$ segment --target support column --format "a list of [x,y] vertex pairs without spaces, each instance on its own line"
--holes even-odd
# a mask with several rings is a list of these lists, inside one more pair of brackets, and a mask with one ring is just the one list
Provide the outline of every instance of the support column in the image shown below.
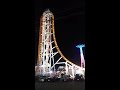
[[67,60],[65,64],[66,66],[66,75],[68,75],[68,71]]

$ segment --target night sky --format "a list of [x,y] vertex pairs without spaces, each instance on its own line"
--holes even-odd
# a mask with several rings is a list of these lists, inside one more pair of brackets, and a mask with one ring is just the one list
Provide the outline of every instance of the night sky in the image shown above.
[[[38,38],[39,38],[38,34],[39,30],[39,25],[40,17],[44,11],[46,9],[50,9],[50,11],[54,14],[55,20],[55,34],[57,42],[58,45],[61,51],[65,57],[74,63],[78,65],[80,65],[80,53],[78,48],[76,48],[76,45],[81,44],[85,44],[85,4],[84,0],[80,0],[79,2],[69,1],[71,2],[60,2],[51,0],[51,2],[48,2],[36,0],[35,5],[35,61],[37,61]],[[85,53],[85,49],[83,49],[84,55]]]

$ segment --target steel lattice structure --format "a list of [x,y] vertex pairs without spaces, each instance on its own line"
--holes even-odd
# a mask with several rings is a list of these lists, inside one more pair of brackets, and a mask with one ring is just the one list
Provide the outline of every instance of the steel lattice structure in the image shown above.
[[[64,56],[60,50],[57,44],[55,35],[54,22],[54,16],[52,12],[48,9],[42,14],[42,15],[40,19],[40,25],[39,38],[38,53],[38,57],[37,66],[35,70],[36,74],[40,74],[44,75],[50,72],[51,71],[55,71],[55,66],[58,65],[64,64],[65,66],[65,73],[70,75],[74,77],[74,76],[77,72],[78,71],[80,72],[78,73],[84,74],[85,70],[85,66],[84,68],[77,65],[73,63]],[[55,55],[56,55],[59,54],[60,56],[56,61]],[[61,61],[62,58],[65,61]],[[53,50],[56,49],[56,51]]]

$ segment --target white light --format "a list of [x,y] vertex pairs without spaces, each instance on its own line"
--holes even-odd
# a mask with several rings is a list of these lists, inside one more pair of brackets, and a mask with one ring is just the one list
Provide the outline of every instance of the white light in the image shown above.
[[44,67],[44,65],[41,65],[41,67]]
[[49,72],[50,74],[54,72],[52,71]]
[[81,69],[76,70],[76,74],[80,74],[84,75],[84,71],[80,68]]

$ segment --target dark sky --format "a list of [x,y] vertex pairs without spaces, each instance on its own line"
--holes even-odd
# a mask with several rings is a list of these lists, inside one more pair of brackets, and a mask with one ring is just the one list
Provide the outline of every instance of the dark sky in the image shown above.
[[52,13],[54,14],[55,20],[55,34],[58,45],[64,56],[68,59],[74,63],[79,65],[80,61],[80,53],[78,48],[76,48],[76,45],[80,44],[84,44],[85,42],[85,4],[84,0],[79,0],[79,2],[69,1],[71,2],[55,2],[52,0],[50,1],[52,2],[48,2],[36,0],[35,5],[35,61],[37,61],[37,55],[38,39],[39,24],[40,17],[44,11],[45,9],[49,8]]

